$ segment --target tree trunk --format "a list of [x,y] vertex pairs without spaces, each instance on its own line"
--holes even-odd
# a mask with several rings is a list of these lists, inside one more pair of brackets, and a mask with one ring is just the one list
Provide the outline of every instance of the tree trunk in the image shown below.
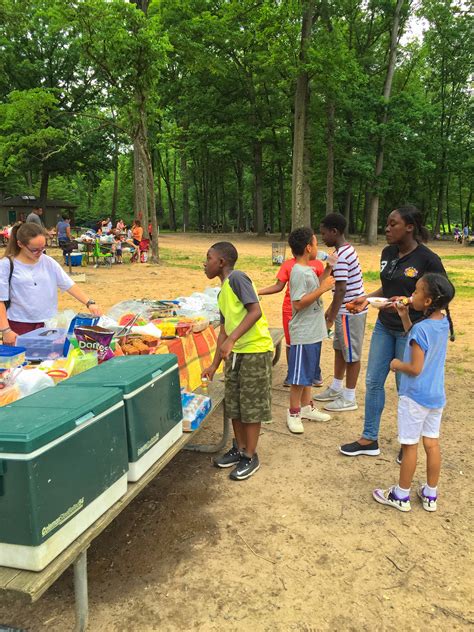
[[188,173],[187,160],[183,150],[181,153],[181,162],[180,167],[181,173],[182,195],[182,205],[183,227],[183,232],[189,229],[189,186]]
[[311,165],[311,154],[309,141],[310,119],[309,115],[310,107],[310,96],[311,92],[308,84],[308,88],[306,98],[306,106],[305,127],[303,155],[303,208],[308,209],[309,217],[309,221],[308,226],[311,226],[311,183],[310,179]]
[[472,200],[472,187],[471,185],[468,200],[466,206],[464,217],[464,220],[465,224],[463,225],[467,225],[470,226],[470,207]]
[[45,222],[46,216],[47,198],[48,194],[49,178],[49,172],[43,164],[41,171],[40,193],[39,196],[39,205],[43,210],[43,222]]
[[445,206],[446,210],[446,216],[448,229],[448,233],[451,234],[452,232],[451,226],[451,222],[449,206],[449,192],[450,178],[450,174],[448,173],[446,185],[446,202]]
[[119,173],[119,164],[118,143],[116,139],[115,140],[114,146],[113,163],[114,174],[113,191],[111,209],[111,217],[112,225],[115,226],[116,222],[118,195]]
[[145,237],[149,236],[148,229],[149,217],[151,222],[153,238],[151,242],[151,263],[159,263],[158,226],[156,212],[156,208],[154,184],[154,177],[151,157],[148,140],[147,123],[145,105],[145,97],[139,98],[139,116],[138,131],[136,139],[136,145],[141,164],[144,167],[150,203],[150,213],[148,217],[148,205],[146,216],[144,213],[143,222],[143,232]]
[[234,164],[234,168],[236,176],[237,190],[237,230],[238,232],[244,229],[245,225],[244,212],[244,199],[243,176],[243,163],[238,159]]
[[263,204],[263,180],[262,157],[263,152],[261,141],[254,142],[254,175],[255,197],[255,210],[256,230],[258,235],[261,236],[265,233],[264,227]]
[[334,100],[330,98],[327,109],[327,169],[326,192],[326,215],[334,212],[334,143],[335,121],[335,107]]
[[134,217],[143,221],[144,216],[148,217],[147,181],[145,165],[143,163],[140,145],[139,131],[137,128],[135,138],[133,139],[134,159]]
[[372,194],[367,219],[367,243],[371,245],[377,244],[379,203],[379,182],[383,169],[385,134],[384,129],[388,120],[388,108],[396,62],[397,48],[399,33],[400,15],[404,0],[397,0],[394,15],[391,32],[389,55],[387,70],[383,92],[383,113],[381,119],[381,132],[379,138],[375,165],[375,169]]
[[278,163],[278,179],[279,197],[280,219],[280,232],[281,234],[280,239],[285,241],[286,237],[286,207],[285,188],[285,184],[283,167],[280,161]]
[[344,215],[347,225],[347,229],[349,233],[353,230],[352,221],[352,215],[351,211],[352,203],[352,183],[350,180],[347,185],[344,202]]
[[305,67],[307,59],[307,50],[310,43],[312,28],[316,15],[314,2],[307,0],[304,5],[301,27],[301,33],[299,57],[300,68],[298,73],[294,101],[293,159],[292,168],[292,228],[300,226],[309,226],[311,222],[311,210],[305,203],[305,176],[305,162],[304,158],[306,139],[305,134],[307,127],[307,108],[309,100],[309,74]]

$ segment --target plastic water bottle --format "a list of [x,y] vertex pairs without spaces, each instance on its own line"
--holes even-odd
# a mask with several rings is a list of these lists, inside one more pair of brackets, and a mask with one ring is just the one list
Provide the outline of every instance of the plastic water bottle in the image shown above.
[[317,255],[317,259],[318,259],[322,261],[326,261],[327,260],[329,255],[328,254],[327,252],[320,250],[319,249]]

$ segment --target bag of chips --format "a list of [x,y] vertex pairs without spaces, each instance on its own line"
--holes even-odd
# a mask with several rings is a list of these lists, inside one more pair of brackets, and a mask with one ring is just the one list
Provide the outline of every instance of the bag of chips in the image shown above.
[[79,326],[74,329],[74,334],[78,342],[79,349],[84,352],[96,352],[99,364],[115,356],[111,348],[111,341],[114,335],[114,332],[104,328],[95,325],[93,326]]

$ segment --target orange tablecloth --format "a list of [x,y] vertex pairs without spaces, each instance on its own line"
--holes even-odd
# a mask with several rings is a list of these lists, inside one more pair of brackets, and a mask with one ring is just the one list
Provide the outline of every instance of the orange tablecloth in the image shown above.
[[176,354],[178,360],[178,364],[181,386],[190,391],[194,390],[201,385],[201,373],[203,369],[210,365],[215,354],[217,337],[213,327],[209,327],[200,333],[193,333],[186,336],[170,340],[163,340],[155,353],[171,353]]

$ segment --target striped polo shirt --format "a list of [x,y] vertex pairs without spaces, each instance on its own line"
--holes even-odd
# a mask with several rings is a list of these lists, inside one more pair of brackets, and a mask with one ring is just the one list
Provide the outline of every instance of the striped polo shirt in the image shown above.
[[358,256],[353,246],[348,243],[346,243],[337,250],[338,260],[333,269],[333,275],[336,281],[346,281],[346,291],[343,302],[339,310],[339,314],[348,314],[345,304],[365,294],[364,289],[362,274]]

